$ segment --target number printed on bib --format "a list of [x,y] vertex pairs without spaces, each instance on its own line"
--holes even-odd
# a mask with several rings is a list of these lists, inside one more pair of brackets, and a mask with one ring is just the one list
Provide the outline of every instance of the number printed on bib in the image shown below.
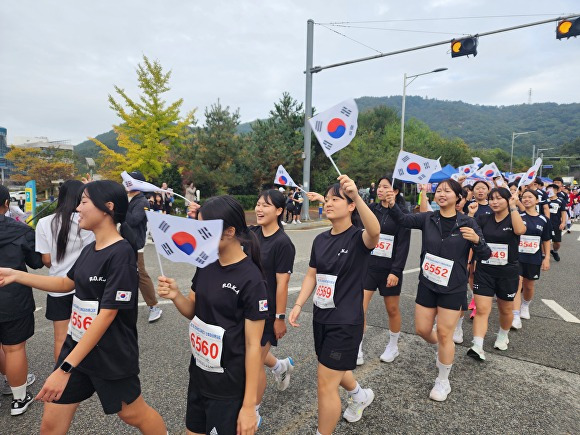
[[425,277],[434,283],[444,286],[448,285],[454,262],[453,260],[442,258],[432,254],[426,253],[422,265],[422,272]]
[[492,265],[496,265],[500,266],[508,264],[508,244],[500,244],[488,243],[488,245],[491,249],[492,253],[489,259],[480,261],[483,264]]
[[223,348],[223,341],[225,329],[218,326],[208,324],[204,322],[195,315],[189,326],[189,335],[192,353],[195,357],[196,365],[200,368],[208,372],[223,373],[224,369],[221,366],[221,359]]
[[521,235],[520,238],[519,249],[518,247],[520,253],[533,254],[537,252],[540,247],[540,236]]
[[394,236],[386,234],[380,234],[379,242],[378,243],[371,253],[371,255],[381,257],[392,258],[392,254],[394,241]]
[[316,274],[316,285],[315,294],[313,300],[314,304],[319,308],[324,309],[335,308],[334,297],[335,287],[337,276],[324,274]]
[[84,334],[98,314],[99,305],[98,301],[86,301],[80,299],[73,295],[72,312],[68,327],[68,334],[70,334],[73,340],[77,342],[81,339]]

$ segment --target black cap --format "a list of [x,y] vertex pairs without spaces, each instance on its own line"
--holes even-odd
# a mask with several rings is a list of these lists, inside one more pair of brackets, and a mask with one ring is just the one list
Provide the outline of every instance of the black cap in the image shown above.
[[129,175],[133,178],[137,180],[145,182],[146,180],[144,176],[139,170],[136,170],[129,173]]

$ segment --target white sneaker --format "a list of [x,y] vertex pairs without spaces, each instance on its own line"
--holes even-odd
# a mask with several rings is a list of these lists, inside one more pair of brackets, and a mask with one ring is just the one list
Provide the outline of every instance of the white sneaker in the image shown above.
[[357,366],[359,366],[364,364],[364,355],[362,351],[360,351],[357,356],[357,360],[356,362]]
[[294,363],[292,357],[288,357],[282,361],[281,359],[281,364],[283,364],[285,368],[280,374],[273,373],[277,387],[278,391],[283,391],[288,388],[290,381],[290,376],[294,368]]
[[453,338],[452,338],[454,343],[459,344],[463,343],[464,339],[463,338],[463,331],[462,327],[456,327],[453,334]]
[[389,363],[393,361],[399,354],[398,346],[387,346],[385,350],[381,356],[380,355],[380,360],[383,362]]
[[297,222],[299,224],[303,223],[298,219]]
[[363,389],[366,393],[367,399],[361,402],[357,402],[350,398],[348,400],[348,405],[342,417],[349,422],[353,423],[360,420],[362,418],[362,414],[365,408],[369,406],[373,402],[374,398],[374,392],[370,389]]
[[508,349],[509,339],[507,335],[498,335],[496,340],[494,344],[494,348],[504,351]]
[[293,224],[297,224],[297,221],[293,220],[292,224],[293,222]]
[[285,221],[281,221],[281,224],[284,226],[288,225],[287,224]]
[[529,305],[526,305],[522,304],[520,308],[520,317],[524,319],[529,320],[530,318]]
[[522,324],[521,317],[519,316],[514,316],[511,327],[513,329],[518,330],[522,328]]
[[161,316],[163,311],[156,305],[155,306],[149,307],[149,312],[148,323],[152,323],[158,320]]
[[450,384],[448,380],[440,380],[438,376],[435,381],[435,384],[430,393],[429,398],[435,401],[441,402],[446,400],[448,395],[451,391]]
[[479,361],[485,361],[486,357],[485,358],[485,353],[483,349],[475,345],[474,345],[468,350],[467,355]]

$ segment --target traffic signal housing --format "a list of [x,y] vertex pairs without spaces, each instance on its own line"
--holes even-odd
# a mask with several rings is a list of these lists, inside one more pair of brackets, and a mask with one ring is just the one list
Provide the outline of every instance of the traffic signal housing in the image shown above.
[[466,38],[458,39],[454,39],[451,43],[451,50],[452,58],[470,55],[477,56],[478,37],[468,37]]
[[571,37],[580,35],[580,18],[573,19],[566,19],[558,22],[556,33],[556,39],[567,39]]

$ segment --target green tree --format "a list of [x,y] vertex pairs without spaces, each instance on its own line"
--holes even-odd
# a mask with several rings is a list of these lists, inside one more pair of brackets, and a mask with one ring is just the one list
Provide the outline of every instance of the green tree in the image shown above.
[[195,123],[194,110],[189,112],[185,117],[180,118],[180,110],[183,98],[169,104],[164,100],[164,95],[170,90],[169,83],[172,71],[164,72],[159,60],[151,61],[144,55],[143,62],[138,65],[137,70],[138,85],[142,93],[137,100],[130,98],[122,87],[114,86],[115,90],[120,100],[115,99],[112,95],[108,96],[109,106],[123,122],[113,126],[117,137],[118,145],[125,152],[117,152],[109,148],[96,138],[89,138],[100,147],[101,163],[100,173],[109,178],[117,178],[122,171],[140,170],[148,180],[159,177],[168,163],[168,153],[170,149],[179,149],[181,144],[190,133],[190,126]]

